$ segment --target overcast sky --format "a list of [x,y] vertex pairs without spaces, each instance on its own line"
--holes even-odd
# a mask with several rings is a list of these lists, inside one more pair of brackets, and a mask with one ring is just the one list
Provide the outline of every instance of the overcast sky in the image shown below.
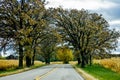
[[[120,31],[120,0],[45,0],[49,2],[46,6],[47,8],[52,7],[58,7],[60,6],[64,8],[65,9],[76,9],[81,10],[82,8],[90,11],[91,12],[95,12],[99,14],[102,14],[105,19],[109,22],[110,26],[111,29],[115,28],[115,29]],[[120,38],[119,40],[118,47],[116,51],[112,52],[115,53],[120,53]]]

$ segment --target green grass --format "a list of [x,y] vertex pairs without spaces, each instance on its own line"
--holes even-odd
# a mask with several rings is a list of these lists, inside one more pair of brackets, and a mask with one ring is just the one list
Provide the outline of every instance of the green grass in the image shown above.
[[99,80],[120,80],[120,74],[110,70],[111,69],[107,69],[97,64],[93,64],[92,66],[87,66],[84,68],[82,68],[83,70],[97,78]]

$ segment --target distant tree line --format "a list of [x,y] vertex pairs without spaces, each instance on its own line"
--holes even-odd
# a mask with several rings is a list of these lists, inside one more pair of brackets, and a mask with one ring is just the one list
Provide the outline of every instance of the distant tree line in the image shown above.
[[107,21],[100,15],[96,13],[91,13],[88,11],[83,9],[81,10],[72,9],[66,10],[60,7],[61,8],[52,8],[46,9],[45,6],[45,0],[1,0],[0,3],[0,51],[6,52],[5,51],[11,48],[15,49],[19,55],[19,67],[22,68],[23,66],[23,60],[25,56],[26,64],[28,67],[32,65],[34,65],[35,56],[39,54],[43,57],[46,63],[46,64],[50,64],[50,60],[52,56],[56,54],[57,47],[59,44],[68,43],[67,46],[73,46],[73,51],[75,56],[78,61],[78,65],[79,64],[83,67],[88,64],[92,64],[92,59],[94,54],[110,53],[110,51],[116,48],[117,40],[120,36],[119,32],[114,29],[109,29],[109,25]]
[[94,59],[100,59],[111,58],[116,57],[120,57],[120,54],[95,54],[93,55]]

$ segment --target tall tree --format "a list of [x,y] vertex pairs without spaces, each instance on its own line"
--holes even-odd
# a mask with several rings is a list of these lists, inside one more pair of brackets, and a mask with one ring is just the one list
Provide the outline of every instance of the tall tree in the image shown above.
[[[38,0],[29,0],[31,1],[23,0],[18,1],[16,0],[2,0],[0,4],[1,7],[0,8],[1,12],[0,13],[1,14],[0,17],[0,28],[1,32],[2,32],[4,33],[0,36],[3,38],[7,37],[8,38],[14,40],[14,42],[15,42],[18,49],[17,51],[19,52],[19,67],[23,67],[23,55],[24,57],[23,50],[24,46],[31,46],[31,42],[34,40],[32,34],[33,32],[34,34],[35,29],[39,27],[40,28],[42,29],[43,25],[44,27],[45,21],[42,17],[43,17],[44,11],[45,10],[44,6],[42,2]],[[35,35],[39,34],[37,33],[35,34],[33,35]],[[3,37],[4,36],[6,37]]]
[[[17,34],[21,27],[24,27],[22,25],[22,21],[20,17],[21,16],[21,12],[23,9],[23,5],[22,5],[24,2],[25,1],[21,1],[21,5],[20,7],[20,3],[18,1],[14,0],[8,0],[10,1],[6,0],[2,0],[0,4],[1,5],[0,10],[1,10],[0,15],[1,13],[0,17],[1,21],[0,19],[1,25],[1,32],[3,32],[2,36],[1,37],[5,39],[6,36],[9,40],[10,38],[14,39],[12,38],[16,39],[15,38],[19,41],[20,41],[20,36],[18,40],[18,36],[17,38],[18,35]],[[19,67],[22,67],[23,65],[22,61],[23,59],[23,55],[22,51],[23,52],[22,47],[19,42],[19,55],[20,55],[19,58]]]
[[46,29],[45,34],[46,34],[43,38],[43,39],[40,44],[40,52],[41,56],[45,59],[46,64],[50,64],[50,60],[52,56],[52,54],[53,56],[56,49],[57,44],[58,45],[61,40],[60,37],[61,37],[56,30],[56,28],[52,26],[50,26]]
[[59,27],[64,31],[64,38],[70,43],[74,46],[75,50],[77,50],[79,52],[78,56],[81,56],[81,67],[85,67],[86,64],[88,64],[88,60],[85,59],[89,58],[89,55],[92,56],[92,54],[89,54],[95,52],[96,50],[99,51],[103,51],[101,50],[107,51],[115,48],[116,43],[119,36],[119,32],[118,32],[114,30],[111,30],[107,27],[109,27],[108,23],[102,16],[97,14],[98,13],[90,13],[86,10],[82,9],[83,10],[74,10],[76,9],[68,10],[64,10],[61,8],[56,8],[58,9],[53,9],[51,10],[55,13],[53,17],[56,19],[55,24]]

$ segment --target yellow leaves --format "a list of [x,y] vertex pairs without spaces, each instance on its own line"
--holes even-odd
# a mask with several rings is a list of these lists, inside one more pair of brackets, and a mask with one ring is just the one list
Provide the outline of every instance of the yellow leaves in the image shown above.
[[75,55],[74,53],[75,57],[79,57],[80,50],[79,52],[79,50],[75,50]]
[[25,46],[24,49],[24,53],[25,55],[30,57],[31,59],[33,55],[33,52],[31,48],[31,46]]
[[41,51],[41,47],[37,46],[36,49],[36,51],[40,51],[38,53]]
[[33,12],[33,10],[31,9],[26,13],[29,15],[31,15]]
[[25,13],[21,13],[21,18],[24,20],[30,19],[30,16]]
[[65,47],[63,48],[59,48],[57,51],[57,57],[58,59],[63,61],[64,63],[68,62],[67,63],[71,60],[74,58],[73,57],[72,50],[69,49]]
[[33,39],[31,38],[33,37],[28,37],[30,34],[32,30],[32,28],[26,28],[28,29],[22,28],[24,29],[21,29],[18,31],[19,33],[18,37],[21,39],[20,42],[21,45],[27,44],[31,44]]
[[32,44],[32,38],[30,37],[31,38],[24,37],[26,38],[23,38],[20,42],[21,45],[25,45],[24,44],[28,45],[29,43],[29,45]]
[[26,38],[21,39],[20,44],[22,45],[26,44],[26,45],[30,44],[28,45],[32,44],[32,38],[30,37],[31,38],[24,37]]
[[23,13],[21,13],[21,17],[23,20],[25,25],[27,22],[29,22],[29,25],[35,25],[36,24],[36,20],[32,19],[30,15],[29,15],[31,11],[29,12],[27,13],[29,14]]
[[30,26],[31,25],[33,25],[37,22],[35,20],[31,19],[29,19]]
[[39,23],[40,23],[41,26],[43,26],[47,25],[46,20],[41,19]]
[[19,33],[22,35],[26,36],[30,34],[33,29],[30,27],[28,28],[24,28],[19,30]]
[[24,42],[22,41],[19,42],[21,43],[19,44],[24,45]]
[[58,42],[62,42],[62,35],[61,35],[55,30],[53,30],[53,33],[55,34],[53,34],[57,39]]

